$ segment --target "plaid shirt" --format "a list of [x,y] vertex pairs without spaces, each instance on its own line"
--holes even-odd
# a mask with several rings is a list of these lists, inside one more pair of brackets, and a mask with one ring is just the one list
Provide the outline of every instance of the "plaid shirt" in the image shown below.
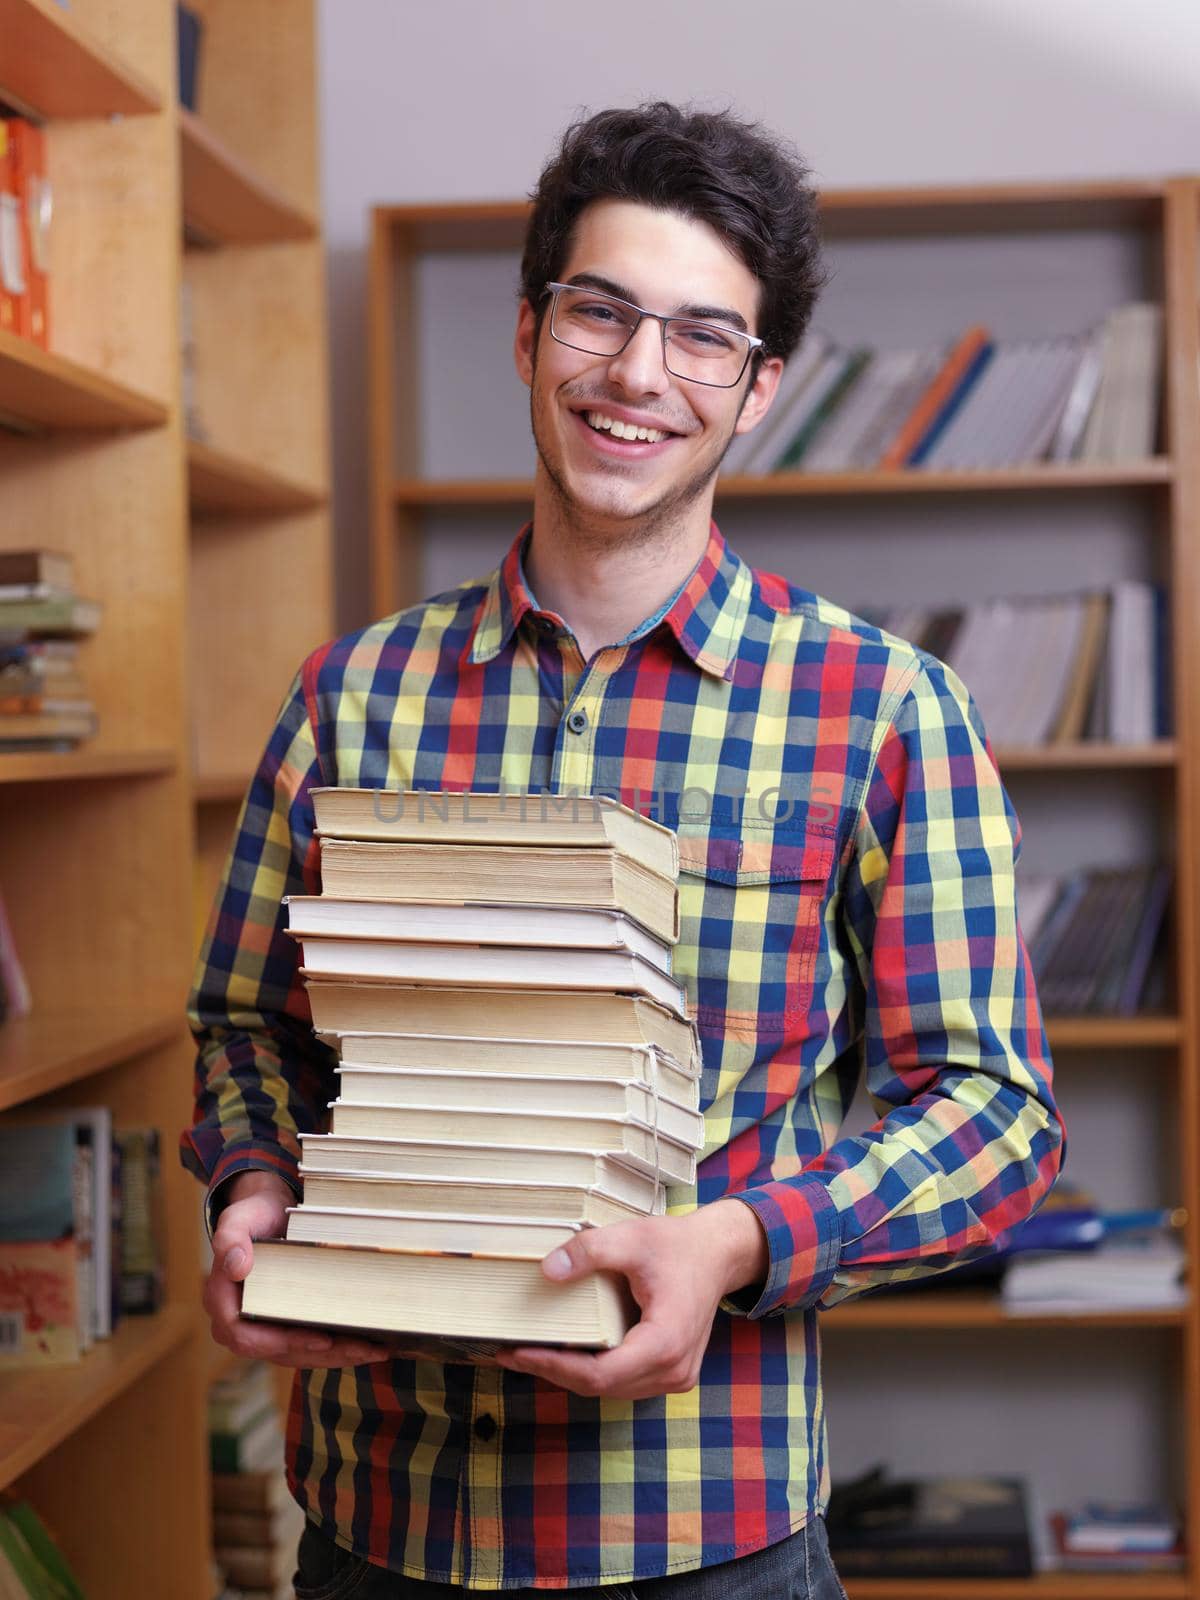
[[[674,1211],[737,1193],[763,1221],[771,1259],[765,1285],[719,1310],[697,1389],[638,1402],[585,1400],[522,1374],[409,1360],[299,1375],[287,1429],[289,1482],[308,1514],[359,1555],[413,1576],[483,1589],[564,1588],[660,1575],[727,1560],[782,1539],[824,1508],[829,1488],[816,1313],[861,1290],[915,1278],[978,1252],[1030,1211],[1054,1180],[1062,1145],[1039,1009],[1015,915],[1013,867],[1019,833],[971,700],[945,666],[810,593],[744,565],[713,527],[704,557],[663,617],[585,664],[560,617],[538,609],[522,576],[519,538],[498,571],[321,648],[303,664],[253,780],[199,965],[191,1012],[200,1047],[196,1123],[183,1137],[184,1162],[213,1188],[238,1170],[266,1166],[297,1185],[298,1131],[318,1130],[333,1089],[332,1054],[316,1040],[280,898],[320,890],[310,788],[321,785],[610,793],[678,830],[682,935],[675,956],[702,1038],[706,1146],[696,1190],[672,1190]],[[837,1134],[862,1071],[879,1120],[858,1137]]]

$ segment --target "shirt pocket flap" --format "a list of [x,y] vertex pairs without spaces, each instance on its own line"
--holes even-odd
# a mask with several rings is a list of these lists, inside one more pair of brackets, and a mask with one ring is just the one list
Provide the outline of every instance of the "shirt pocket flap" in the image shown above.
[[791,882],[827,882],[834,862],[835,843],[833,837],[813,830],[722,832],[707,830],[691,833],[678,833],[679,872],[735,886]]

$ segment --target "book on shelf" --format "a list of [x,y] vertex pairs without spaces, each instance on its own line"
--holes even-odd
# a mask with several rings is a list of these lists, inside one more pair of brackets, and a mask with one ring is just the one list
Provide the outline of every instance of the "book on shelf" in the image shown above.
[[120,1162],[122,1223],[120,1237],[120,1306],[123,1314],[148,1314],[160,1309],[165,1296],[163,1196],[160,1163],[160,1138],[158,1130],[150,1126],[119,1129],[115,1136]]
[[722,476],[752,474],[767,470],[763,464],[769,452],[777,450],[782,439],[794,432],[796,407],[801,392],[817,370],[831,347],[831,342],[826,335],[810,327],[784,368],[770,410],[757,427],[751,431],[734,437],[721,463]]
[[[589,1190],[647,1215],[662,1210],[662,1193],[654,1177],[638,1167],[624,1164],[612,1153],[583,1148],[473,1143],[464,1140],[422,1141],[418,1139],[301,1134],[301,1174],[306,1185],[314,1176],[424,1180],[480,1186],[476,1210],[488,1203],[506,1208],[500,1214],[511,1214],[516,1197],[508,1191],[511,1184],[536,1186],[547,1191],[547,1198],[529,1211],[530,1216],[563,1215],[559,1200],[548,1195],[555,1185],[567,1185],[581,1195]],[[431,1208],[438,1204],[437,1191],[431,1191],[426,1202]]]
[[684,1020],[687,1015],[686,996],[681,986],[649,962],[627,950],[576,950],[539,947],[425,944],[412,941],[341,937],[304,937],[302,976],[362,983],[378,980],[404,984],[463,986],[475,985],[482,989],[529,989],[637,993],[659,1004]]
[[13,1493],[7,1493],[0,1502],[0,1593],[4,1600],[84,1600],[84,1592],[57,1542],[30,1502]]
[[258,1241],[254,1265],[243,1286],[242,1315],[249,1318],[433,1337],[485,1347],[503,1343],[545,1342],[589,1348],[611,1348],[620,1343],[633,1318],[622,1283],[601,1271],[567,1283],[552,1283],[542,1274],[540,1254],[528,1258],[429,1253],[282,1241]]
[[66,1116],[38,1122],[7,1120],[0,1128],[0,1365],[13,1366],[77,1361],[93,1342],[95,1288],[93,1249],[93,1160],[89,1134],[83,1125]]
[[0,550],[0,595],[10,588],[33,589],[51,593],[72,593],[75,585],[75,571],[73,558],[69,553],[42,548],[28,549]]
[[800,470],[807,451],[833,421],[840,406],[852,392],[872,359],[871,351],[862,346],[851,350],[835,352],[829,359],[829,364],[814,382],[812,395],[803,415],[784,439],[781,451],[772,461],[771,470],[783,472]]
[[1006,1312],[1013,1316],[1082,1315],[1090,1312],[1176,1310],[1189,1303],[1184,1279],[1185,1253],[1181,1242],[1172,1230],[1123,1231],[1103,1240],[1094,1250],[1046,1253],[1028,1252],[1014,1258],[1005,1272],[1001,1292]]
[[1148,1573],[1182,1571],[1186,1565],[1187,1554],[1179,1512],[1165,1503],[1126,1502],[1091,1502],[1076,1510],[1054,1512],[1049,1519],[1055,1567],[1062,1571],[1093,1573]]
[[606,908],[623,912],[662,941],[673,943],[678,935],[676,890],[673,880],[649,869],[613,848],[558,846],[525,848],[506,845],[432,844],[324,839],[321,844],[322,893],[352,899],[371,899],[401,903],[409,901]]
[[1137,302],[1118,307],[1107,316],[1100,332],[1102,372],[1095,399],[1080,442],[1080,458],[1085,460],[1134,461],[1153,455],[1157,441],[1163,366],[1163,313],[1160,304]]
[[897,1481],[878,1467],[857,1480],[833,1487],[826,1520],[830,1549],[841,1576],[928,1579],[1030,1577],[1035,1569],[1025,1486],[1022,1480],[1003,1477],[947,1477]]
[[1027,920],[1024,898],[1022,916],[1043,1010],[1048,1014],[1132,1016],[1142,1008],[1155,976],[1155,959],[1161,945],[1171,893],[1171,871],[1161,863],[1079,871],[1060,877],[1034,878],[1032,920]]
[[210,1479],[211,1499],[214,1515],[220,1512],[255,1513],[270,1518],[285,1510],[289,1503],[294,1504],[283,1472],[273,1469],[265,1471],[258,1470],[241,1473],[212,1473]]
[[947,352],[943,363],[901,424],[880,458],[879,465],[883,470],[908,466],[927,440],[936,435],[940,419],[962,400],[963,386],[977,374],[990,349],[990,336],[984,327],[976,324],[964,332]]
[[690,1070],[700,1070],[699,1046],[692,1025],[651,1000],[635,995],[588,992],[488,989],[486,1009],[481,1008],[479,991],[466,987],[405,985],[309,979],[306,986],[315,1030],[326,1035],[367,1032],[509,1038],[531,1031],[544,1040],[658,1047]]
[[278,1406],[271,1368],[265,1361],[252,1360],[239,1363],[228,1373],[210,1384],[207,1399],[207,1420],[210,1437],[214,1434],[237,1434],[265,1415],[278,1415]]
[[294,937],[396,940],[457,945],[489,945],[625,951],[669,974],[671,967],[671,946],[617,910],[605,908],[535,905],[461,905],[451,902],[383,901],[340,899],[333,896],[287,896],[288,930]]
[[98,627],[102,609],[97,602],[81,599],[74,591],[73,563],[66,554],[37,548],[8,551],[0,565],[0,751],[68,749],[97,732],[96,710],[78,666],[79,643]]
[[324,787],[311,791],[319,839],[324,839],[380,840],[471,845],[571,846],[614,849],[662,877],[674,878],[678,869],[677,841],[673,831],[606,796],[512,792],[500,793],[384,790]]
[[3,896],[0,893],[0,1021],[16,1020],[29,1014],[32,1004],[32,998]]
[[11,118],[8,124],[19,209],[25,282],[25,291],[19,302],[18,332],[44,350],[50,346],[49,278],[50,274],[50,239],[52,212],[52,194],[47,166],[45,130],[26,118]]
[[72,594],[53,593],[39,598],[20,598],[0,600],[0,635],[20,633],[38,636],[72,638],[89,636],[95,632],[102,618],[102,603]]
[[664,1095],[688,1106],[698,1103],[698,1069],[694,1063],[686,1066],[656,1045],[620,1044],[573,1039],[567,1043],[555,1039],[488,1037],[426,1033],[342,1033],[333,1036],[342,1067],[424,1069],[436,1064],[438,1071],[501,1072],[526,1075],[623,1080],[632,1079],[658,1086]]

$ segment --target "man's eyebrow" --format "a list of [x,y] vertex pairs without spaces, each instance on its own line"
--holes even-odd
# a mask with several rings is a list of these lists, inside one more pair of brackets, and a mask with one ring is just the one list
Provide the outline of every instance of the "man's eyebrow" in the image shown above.
[[[693,304],[678,305],[670,315],[709,321],[719,322],[744,332],[750,331],[743,315],[735,309],[727,306]],[[590,271],[583,271],[572,275],[568,281],[572,286],[589,287],[614,296],[635,305],[640,304],[631,290],[602,274]]]

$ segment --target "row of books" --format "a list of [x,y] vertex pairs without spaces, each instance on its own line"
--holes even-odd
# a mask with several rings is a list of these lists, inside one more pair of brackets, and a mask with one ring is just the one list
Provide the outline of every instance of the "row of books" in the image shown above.
[[0,1600],[85,1600],[84,1593],[62,1552],[47,1526],[29,1502],[15,1495],[8,1495],[0,1503]]
[[79,664],[80,643],[99,626],[102,608],[98,602],[81,598],[77,592],[73,559],[67,553],[40,549],[0,550],[0,751],[71,748],[97,731],[96,709]]
[[114,1130],[110,1108],[96,1105],[43,1114],[39,1121],[11,1114],[0,1128],[0,1368],[78,1362],[97,1340],[109,1338],[123,1315],[157,1311],[163,1296],[161,1210],[158,1131],[147,1127]]
[[1092,1501],[1071,1509],[1053,1512],[1046,1521],[1049,1540],[1039,1537],[1038,1520],[1031,1513],[1029,1488],[1022,1479],[985,1475],[897,1480],[879,1465],[858,1479],[833,1486],[826,1519],[830,1546],[839,1572],[845,1577],[922,1578],[927,1580],[1029,1578],[1038,1570],[1093,1573],[1178,1572],[1187,1564],[1179,1510],[1163,1502]]
[[834,472],[913,468],[929,471],[970,470],[1022,465],[1043,460],[1130,461],[1153,455],[1157,440],[1162,368],[1162,310],[1156,303],[1133,303],[1116,308],[1099,328],[1081,336],[1000,342],[982,325],[973,325],[947,347],[892,350],[840,346],[818,330],[810,331],[786,368],[772,409],[759,429],[735,439],[722,464],[724,474],[762,475],[781,471]]
[[240,1364],[209,1388],[208,1421],[212,1480],[212,1542],[222,1600],[290,1600],[297,1545],[304,1523],[303,1511],[287,1491],[283,1469],[284,1435],[271,1368],[260,1361]]
[[944,610],[914,606],[868,612],[869,620],[946,662],[976,698],[993,746],[1033,746],[1089,740],[1131,745],[1170,735],[1166,598],[1161,587],[1130,578],[1103,590],[1047,597],[1008,596]]
[[1020,917],[1035,974],[1042,1008],[1046,1015],[1133,1015],[1162,1003],[1163,964],[1155,959],[1162,941],[1171,888],[1171,872],[1164,864],[1081,870],[1063,875],[1022,875],[1017,886]]
[[[412,1349],[431,1336],[461,1359],[485,1356],[499,1342],[551,1342],[603,1348],[619,1344],[634,1314],[621,1285],[603,1274],[554,1285],[540,1271],[542,1257],[583,1229],[664,1211],[667,1184],[692,1185],[704,1127],[699,1108],[699,1046],[670,958],[677,933],[677,843],[673,832],[607,799],[314,790],[324,893],[288,900],[289,930],[299,940],[315,1028],[337,1044],[339,1089],[328,1132],[301,1135],[303,1195],[289,1216],[286,1241],[259,1244],[243,1296],[244,1316],[403,1333]],[[353,887],[339,878],[338,864],[353,864]]]
[[50,331],[48,293],[52,197],[46,162],[45,134],[41,127],[21,117],[0,117],[0,332],[15,334],[47,349]]

